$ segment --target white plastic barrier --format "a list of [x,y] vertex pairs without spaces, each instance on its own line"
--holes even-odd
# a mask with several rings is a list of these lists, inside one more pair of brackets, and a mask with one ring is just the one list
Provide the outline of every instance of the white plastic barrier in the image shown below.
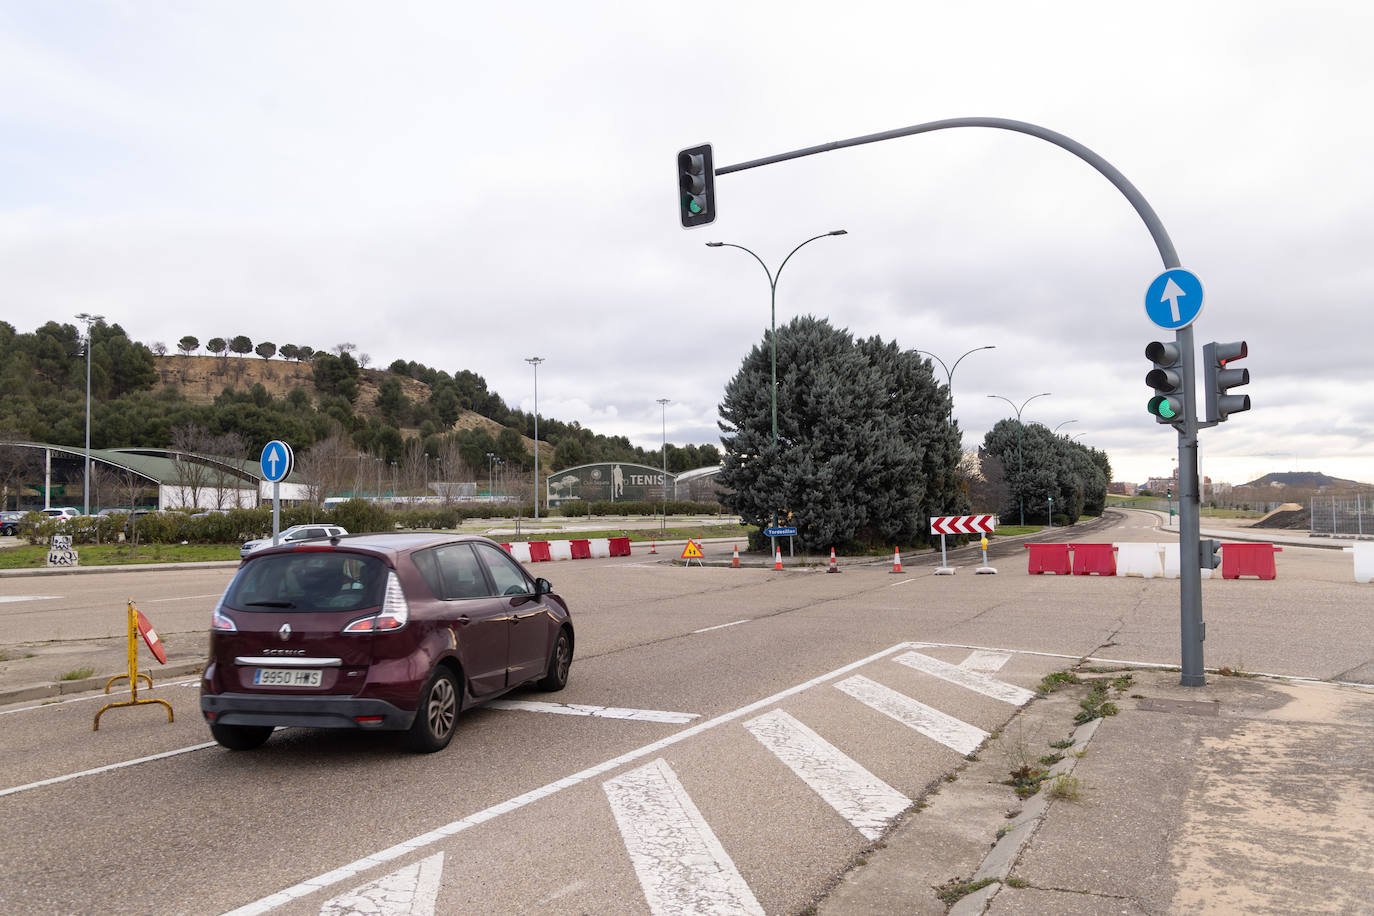
[[589,545],[592,558],[610,558],[609,538],[597,538],[589,540]]
[[571,541],[567,540],[549,541],[550,553],[551,560],[572,560],[571,545]]
[[511,544],[511,554],[513,558],[522,563],[527,564],[531,562],[531,556],[528,542],[515,542]]
[[[1180,578],[1181,573],[1179,544],[1175,541],[1157,545],[1162,548],[1164,557],[1164,578]],[[1200,570],[1202,579],[1211,579],[1213,570],[1204,568]]]
[[1163,561],[1164,545],[1157,543],[1122,543],[1114,544],[1117,549],[1117,576],[1137,576],[1145,578],[1163,577],[1165,574]]
[[1368,584],[1374,577],[1374,542],[1369,543],[1357,543],[1352,547],[1347,549],[1353,553],[1354,567],[1354,578],[1357,583]]

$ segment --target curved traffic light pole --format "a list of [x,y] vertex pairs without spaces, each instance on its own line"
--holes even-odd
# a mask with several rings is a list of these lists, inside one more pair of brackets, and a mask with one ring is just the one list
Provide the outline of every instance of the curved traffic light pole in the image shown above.
[[[1180,570],[1181,686],[1205,686],[1202,645],[1205,631],[1201,610],[1200,510],[1197,461],[1198,419],[1194,404],[1195,376],[1193,331],[1191,325],[1177,329],[1175,340],[1183,355],[1183,415],[1178,423],[1179,453]],[[1065,135],[1028,122],[1000,118],[974,117],[940,120],[818,145],[714,169],[717,176],[821,153],[950,128],[979,127],[1005,130],[1030,135],[1054,144],[1080,158],[1106,177],[1130,202],[1152,236],[1166,271],[1182,266],[1175,249],[1157,214],[1134,185],[1103,157]]]

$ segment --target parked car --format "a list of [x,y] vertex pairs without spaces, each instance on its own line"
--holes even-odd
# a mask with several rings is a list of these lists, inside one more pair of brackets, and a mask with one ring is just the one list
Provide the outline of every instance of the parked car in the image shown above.
[[201,709],[215,740],[228,749],[247,750],[263,745],[277,726],[404,731],[409,746],[421,752],[439,751],[451,742],[460,712],[532,681],[544,691],[560,691],[568,681],[575,636],[568,606],[546,579],[534,578],[497,543],[476,535],[384,532],[263,549],[247,557],[213,611],[210,635],[210,656],[201,681]]
[[[307,540],[332,538],[349,534],[343,527],[333,525],[314,524],[293,526],[279,532],[278,541],[282,544],[292,544]],[[245,557],[257,550],[272,546],[272,537],[247,541],[241,545],[240,556]]]
[[0,513],[0,535],[5,536],[13,536],[17,534],[18,526],[21,520],[27,513],[23,511],[5,511]]
[[113,515],[129,515],[131,510],[124,508],[115,507],[111,508],[106,508],[102,509],[97,512],[97,517],[105,517]]
[[81,516],[81,512],[75,508],[69,507],[54,507],[41,510],[42,512],[50,517],[62,519],[76,518]]

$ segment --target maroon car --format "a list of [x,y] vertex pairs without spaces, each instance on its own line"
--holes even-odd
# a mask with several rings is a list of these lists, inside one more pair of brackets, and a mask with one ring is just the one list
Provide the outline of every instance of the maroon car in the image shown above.
[[405,730],[409,745],[424,752],[439,751],[451,741],[460,711],[532,681],[542,690],[557,691],[566,685],[575,642],[569,610],[547,580],[534,578],[498,544],[478,536],[398,533],[355,535],[258,551],[245,559],[214,610],[208,663],[201,682],[201,707],[215,740],[229,749],[244,750],[260,746],[277,726]]

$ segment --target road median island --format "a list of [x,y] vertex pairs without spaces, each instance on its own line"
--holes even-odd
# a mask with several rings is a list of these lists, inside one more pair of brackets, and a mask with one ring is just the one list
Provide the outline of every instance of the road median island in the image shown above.
[[1206,687],[1181,687],[1177,668],[1081,664],[1063,675],[1064,687],[1032,701],[953,773],[927,791],[894,831],[859,855],[814,911],[820,916],[884,912],[973,914],[1116,912],[1124,905],[1159,913],[1227,906],[1267,912],[1305,912],[1318,900],[1324,912],[1357,912],[1374,894],[1374,859],[1362,830],[1352,826],[1352,812],[1374,810],[1374,763],[1364,751],[1374,716],[1374,689],[1245,674],[1209,672]]

